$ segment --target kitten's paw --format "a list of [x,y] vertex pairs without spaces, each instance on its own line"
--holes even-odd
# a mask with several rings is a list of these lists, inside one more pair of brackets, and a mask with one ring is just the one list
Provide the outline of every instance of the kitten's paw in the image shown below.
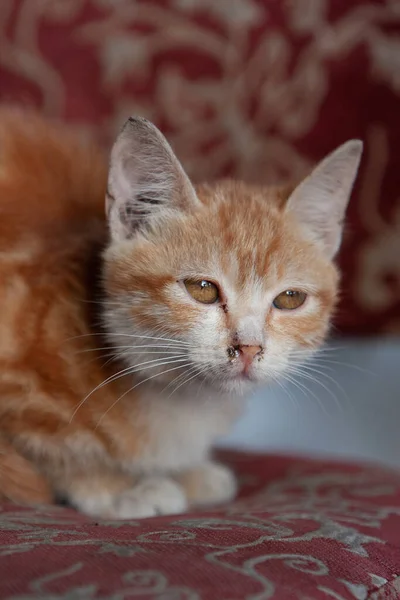
[[86,497],[84,502],[75,502],[75,506],[83,512],[92,516],[110,519],[135,519],[151,517],[159,515],[176,514],[184,512],[188,507],[186,498],[183,488],[177,483],[168,478],[158,477],[147,477],[138,482],[135,486],[113,495],[101,493],[96,496]]
[[173,481],[167,478],[157,477],[149,478],[144,479],[131,489],[122,493],[114,499],[113,508],[114,518],[124,519],[143,518],[160,515],[177,514],[184,512],[188,507],[186,497],[183,488]]
[[199,505],[218,504],[230,501],[235,497],[237,490],[237,485],[235,476],[228,468],[220,464],[212,462],[208,462],[198,467],[180,474],[177,478],[178,482],[182,485],[185,490],[190,505]]

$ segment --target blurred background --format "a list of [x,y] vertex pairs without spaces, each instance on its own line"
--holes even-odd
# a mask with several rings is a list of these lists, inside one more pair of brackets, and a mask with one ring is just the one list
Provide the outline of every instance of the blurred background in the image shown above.
[[44,114],[58,118],[94,137],[107,149],[122,123],[130,114],[140,114],[154,121],[165,133],[194,182],[229,175],[251,181],[272,182],[301,177],[319,159],[350,137],[363,138],[366,148],[361,171],[350,207],[347,230],[339,261],[343,271],[343,296],[334,324],[332,341],[297,382],[260,391],[250,402],[250,409],[226,443],[262,449],[353,457],[400,465],[400,0],[0,0],[0,101],[38,107]]

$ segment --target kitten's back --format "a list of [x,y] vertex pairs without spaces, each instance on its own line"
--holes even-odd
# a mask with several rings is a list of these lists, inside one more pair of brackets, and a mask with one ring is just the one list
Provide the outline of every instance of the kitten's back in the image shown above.
[[94,145],[78,137],[64,126],[43,119],[32,112],[24,112],[14,108],[1,108],[0,113],[0,209],[2,216],[0,223],[0,244],[3,246],[16,240],[16,234],[26,234],[43,233],[49,226],[53,231],[61,222],[63,231],[68,224],[72,226],[89,218],[104,218],[104,196],[107,174],[107,165],[103,155]]
[[[75,287],[77,295],[85,292],[78,287],[83,281],[78,272],[83,269],[83,258],[94,239],[101,237],[104,226],[104,200],[107,172],[106,160],[96,147],[78,138],[63,126],[43,120],[36,113],[5,107],[0,109],[0,312],[0,403],[3,426],[8,406],[20,401],[17,396],[8,394],[11,385],[9,373],[16,376],[19,371],[23,382],[27,372],[33,367],[19,351],[31,337],[36,348],[35,356],[43,350],[43,341],[40,335],[40,322],[39,307],[46,307],[44,292],[48,287],[59,293],[61,303],[66,298],[65,287]],[[52,496],[49,485],[33,466],[4,439],[0,439],[0,498],[20,503],[30,502],[45,503],[51,501]]]

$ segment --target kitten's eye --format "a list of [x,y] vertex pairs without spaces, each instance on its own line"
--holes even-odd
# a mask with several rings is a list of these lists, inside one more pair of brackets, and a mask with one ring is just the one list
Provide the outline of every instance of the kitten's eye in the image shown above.
[[199,281],[191,280],[186,280],[184,284],[188,292],[195,300],[204,304],[213,304],[219,300],[219,292],[217,286],[213,283],[209,281],[203,280]]
[[286,290],[278,295],[273,302],[273,306],[278,309],[283,310],[292,310],[298,308],[303,305],[307,297],[307,294],[303,292],[294,290]]

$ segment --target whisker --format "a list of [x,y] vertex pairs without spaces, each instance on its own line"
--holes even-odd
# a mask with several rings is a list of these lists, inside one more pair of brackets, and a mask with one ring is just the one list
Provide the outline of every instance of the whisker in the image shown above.
[[305,385],[291,377],[289,373],[286,373],[285,377],[294,387],[298,389],[303,393],[307,399],[309,393],[316,401],[321,410],[330,418],[332,418],[330,414],[327,412],[326,408],[317,395]]
[[[306,376],[306,373],[303,372],[306,371],[309,376],[313,379],[310,374],[315,373],[318,375],[325,377],[328,381],[332,382],[345,397],[349,400],[348,396],[345,390],[334,378],[323,371],[314,367],[313,365],[303,365],[300,369],[296,369],[301,376]],[[320,383],[317,377],[315,381]],[[334,369],[329,369],[332,371]]]
[[[149,348],[151,349],[166,348],[173,352],[177,352],[177,347],[173,346],[163,345],[158,346],[156,345],[139,345],[133,346],[129,345],[121,346],[115,346],[111,345],[106,347],[99,347],[87,349],[80,350],[75,353],[80,354],[99,351],[104,350],[116,350],[129,349],[127,350],[145,349]],[[153,353],[146,350],[143,352],[129,352],[129,354],[140,353],[144,353],[148,354]],[[164,350],[159,353],[166,353],[166,351]],[[186,351],[186,348],[181,349]]]
[[[94,352],[97,350],[110,350],[110,352],[101,354],[85,362],[86,366],[98,360],[109,358],[106,362],[102,364],[102,368],[103,368],[115,360],[125,360],[131,356],[140,355],[159,355],[160,359],[164,359],[171,355],[172,355],[181,350],[182,356],[187,356],[186,349],[179,349],[179,348],[164,346],[170,350],[148,350],[146,348],[160,348],[157,346],[142,346],[114,346],[99,348],[88,349],[77,352],[74,354],[89,352]],[[116,349],[129,349],[129,351],[124,353],[120,352],[115,352]],[[135,351],[130,350],[132,348],[145,348],[146,350],[133,350]],[[135,367],[134,363],[131,367]]]
[[272,376],[272,378],[273,382],[279,386],[286,394],[289,398],[293,405],[296,410],[299,410],[299,406],[294,395],[291,392],[285,385],[286,381],[281,381],[280,377]]
[[371,375],[376,377],[378,374],[374,372],[351,363],[347,363],[340,361],[333,360],[329,358],[324,357],[320,357],[316,356],[312,361],[321,366],[325,367],[326,364],[331,365],[344,367],[356,370],[363,374]]
[[[346,350],[346,346],[337,347],[327,346],[319,349],[316,353],[311,356],[306,357],[305,361],[317,364],[320,363],[321,366],[329,365],[345,367],[362,372],[360,373],[377,376],[377,373],[352,363],[340,361],[335,359],[335,355],[340,353],[341,350]],[[300,350],[292,350],[290,354],[293,359],[300,358],[302,363],[304,359],[304,352]]]
[[[198,386],[197,397],[198,397],[203,388],[205,382],[205,378],[202,378],[202,380],[199,387]],[[210,368],[207,364],[204,368],[204,369],[205,370],[200,373],[201,374],[204,372],[211,371],[211,366]]]
[[98,421],[95,427],[95,431],[98,428],[101,422],[111,409],[128,394],[140,385],[154,378],[165,374],[172,371],[182,368],[191,364],[192,363],[185,363],[187,364],[177,366],[159,373],[153,375],[139,382],[122,394],[116,401],[112,403],[110,407],[104,412],[102,416]]
[[[339,408],[342,412],[343,408],[334,392],[330,389],[317,377],[313,377],[310,373],[306,373],[298,370],[291,370],[290,372],[300,377],[301,377],[321,386],[332,398],[338,408]],[[319,371],[314,371],[327,378],[334,383],[343,394],[347,401],[349,401],[348,396],[343,388],[331,377]]]
[[69,341],[83,338],[95,336],[110,337],[126,337],[136,339],[150,339],[159,341],[163,342],[170,342],[174,344],[187,346],[191,346],[191,344],[180,340],[163,337],[159,337],[144,335],[133,334],[111,333],[104,333],[94,332],[96,333],[84,334],[68,338],[64,341]]
[[169,338],[162,336],[157,337],[157,336],[144,335],[134,334],[116,334],[112,333],[107,335],[117,337],[127,337],[137,339],[149,339],[158,341],[163,342],[169,342],[173,344],[188,346],[191,346],[191,344],[182,340]]
[[317,354],[321,354],[333,352],[332,353],[342,352],[340,351],[346,350],[346,346],[344,345],[338,346],[329,344],[321,347],[317,350]]
[[[166,359],[177,352],[177,348],[169,352],[167,351],[131,351],[126,353],[122,353],[110,351],[110,352],[101,354],[98,356],[93,357],[84,364],[88,365],[98,360],[109,359],[104,363],[102,364],[102,368],[103,368],[113,361],[120,361],[125,360],[130,357],[136,355],[142,356],[143,355],[157,355],[162,359]],[[182,356],[187,356],[187,354],[182,351]],[[133,369],[136,364],[132,364]]]
[[161,397],[167,389],[176,382],[180,380],[183,376],[184,377],[187,372],[186,370],[184,373],[179,374],[175,377],[168,383],[166,385],[161,391],[160,394]]
[[[183,373],[179,374],[163,388],[160,395],[161,395],[168,390],[168,388],[172,386],[175,383],[186,376],[188,371],[186,371]],[[189,371],[192,371],[192,369],[196,368],[194,365]]]
[[[313,357],[318,356],[324,354],[334,353],[338,353],[341,351],[346,350],[346,346],[333,346],[327,345],[329,346],[323,346],[314,351],[313,351],[312,355]],[[289,352],[293,356],[304,356],[304,350],[294,349]]]
[[131,366],[121,370],[115,374],[109,377],[100,384],[99,384],[84,398],[80,401],[75,409],[72,414],[70,419],[70,423],[71,423],[76,414],[81,407],[94,393],[102,388],[108,384],[113,382],[117,380],[122,377],[133,374],[139,370],[141,370],[137,367],[142,367],[145,365],[155,367],[163,365],[187,360],[186,355],[181,354],[174,356],[170,357],[169,356],[167,360],[166,357],[159,359],[155,359],[141,363],[137,365]]
[[200,367],[196,366],[194,370],[189,370],[189,373],[186,372],[187,378],[176,386],[169,395],[166,399],[168,400],[179,388],[188,383],[193,379],[201,374],[207,370],[207,367]]

